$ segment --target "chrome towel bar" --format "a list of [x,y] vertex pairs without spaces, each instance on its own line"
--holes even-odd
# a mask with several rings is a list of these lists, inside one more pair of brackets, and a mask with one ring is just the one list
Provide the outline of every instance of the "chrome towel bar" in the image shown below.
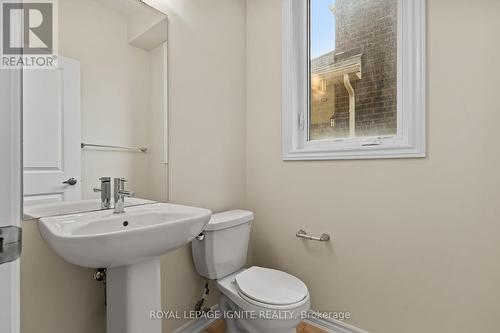
[[83,149],[87,147],[107,148],[113,149],[126,150],[135,151],[145,153],[149,150],[145,147],[141,147],[121,146],[109,145],[93,144],[81,142],[81,148]]
[[316,237],[308,235],[306,231],[303,228],[296,233],[296,237],[305,239],[310,240],[325,242],[330,241],[331,236],[327,233],[323,233],[320,237]]

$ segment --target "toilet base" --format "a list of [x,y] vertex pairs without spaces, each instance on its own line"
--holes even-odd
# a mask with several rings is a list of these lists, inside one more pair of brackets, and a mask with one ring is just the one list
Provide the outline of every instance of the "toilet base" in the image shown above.
[[219,303],[219,308],[226,323],[227,333],[296,333],[296,327],[301,321],[297,319],[291,320],[276,320],[266,319],[244,318],[235,318],[236,316],[227,314],[234,313],[243,313],[246,311],[241,309],[226,296],[222,293]]

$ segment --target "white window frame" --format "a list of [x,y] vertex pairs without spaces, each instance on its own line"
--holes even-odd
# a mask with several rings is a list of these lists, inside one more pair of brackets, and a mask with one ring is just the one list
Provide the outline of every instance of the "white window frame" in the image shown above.
[[426,153],[425,111],[426,107],[426,98],[425,31],[425,0],[398,0],[397,93],[397,135],[384,137],[309,140],[309,100],[310,88],[309,81],[308,8],[309,0],[283,0],[283,131],[283,160],[320,160],[386,158],[412,158],[425,157]]

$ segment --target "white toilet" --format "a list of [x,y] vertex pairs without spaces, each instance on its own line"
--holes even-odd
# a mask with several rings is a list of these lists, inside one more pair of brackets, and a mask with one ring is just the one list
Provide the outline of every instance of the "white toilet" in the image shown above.
[[243,268],[246,261],[251,225],[253,218],[253,212],[240,210],[234,210],[213,215],[202,236],[192,242],[192,251],[195,265],[199,274],[209,279],[215,279],[217,287],[222,293],[218,309],[225,315],[227,328],[229,333],[289,333],[296,332],[296,327],[310,307],[310,297],[306,285],[299,279],[282,271],[254,266],[247,269]]

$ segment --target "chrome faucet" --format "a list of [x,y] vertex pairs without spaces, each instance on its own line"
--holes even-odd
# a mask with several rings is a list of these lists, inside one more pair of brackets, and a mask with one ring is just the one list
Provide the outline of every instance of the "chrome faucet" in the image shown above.
[[110,186],[111,178],[109,177],[102,177],[98,179],[101,181],[101,187],[99,188],[94,188],[93,191],[97,193],[98,192],[102,193],[101,194],[101,209],[109,209],[111,206],[111,184]]
[[121,214],[125,213],[124,204],[124,198],[127,197],[132,197],[135,195],[134,192],[128,191],[125,190],[125,184],[127,180],[123,178],[114,178],[114,203],[115,201],[114,210],[114,214]]

